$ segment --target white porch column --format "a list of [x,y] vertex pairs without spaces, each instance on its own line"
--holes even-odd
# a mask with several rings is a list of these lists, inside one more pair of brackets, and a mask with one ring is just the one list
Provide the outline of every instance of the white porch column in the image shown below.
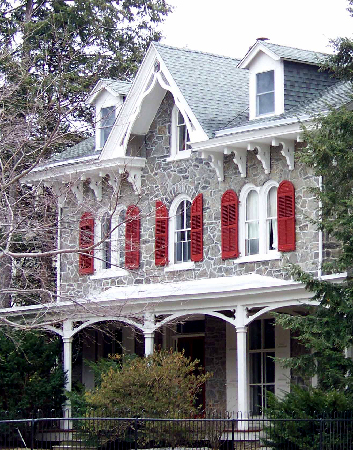
[[243,418],[248,418],[248,388],[247,365],[247,326],[236,327],[237,337],[237,364],[238,386],[238,410],[242,415]]
[[153,354],[154,348],[154,336],[155,318],[154,314],[150,313],[146,313],[144,317],[144,329],[143,331],[145,343],[145,356],[147,356]]
[[[237,346],[237,379],[238,385],[237,389],[238,399],[238,412],[241,414],[239,418],[248,419],[248,387],[247,364],[247,326],[245,325],[247,316],[247,310],[243,305],[238,305],[236,311],[236,320]],[[240,421],[237,428],[245,430],[248,424],[246,421]]]
[[154,348],[154,332],[144,332],[145,346],[145,356],[147,356],[153,354]]
[[66,374],[66,379],[65,388],[67,391],[71,391],[72,387],[72,342],[73,338],[71,337],[63,337],[64,353],[64,360],[63,362],[64,370]]
[[[70,392],[72,388],[72,343],[73,339],[72,334],[72,320],[66,320],[63,324],[63,345],[64,349],[63,354],[63,366],[66,376],[65,389]],[[66,400],[64,408],[64,418],[71,418],[71,404],[70,400]],[[65,421],[61,421],[61,428],[65,430],[70,430],[72,427],[72,422],[68,420],[63,420]]]

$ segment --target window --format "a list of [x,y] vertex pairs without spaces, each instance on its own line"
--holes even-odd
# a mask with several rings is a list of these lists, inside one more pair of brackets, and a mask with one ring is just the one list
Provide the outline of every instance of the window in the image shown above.
[[259,205],[258,194],[256,190],[251,190],[248,194],[246,198],[246,206],[245,229],[245,255],[251,255],[259,253]]
[[174,253],[174,263],[179,263],[184,262],[191,261],[191,226],[190,222],[191,212],[191,202],[187,200],[182,200],[179,205],[176,212],[175,222],[174,243],[175,248]]
[[100,148],[103,148],[113,127],[115,119],[115,106],[111,106],[109,107],[101,108],[100,113]]
[[275,393],[275,362],[273,358],[275,357],[275,328],[273,319],[263,319],[261,320],[256,320],[249,325],[249,376],[250,398],[250,410],[254,415],[258,415],[262,414],[267,405],[267,392]]
[[112,218],[110,213],[105,213],[102,218],[101,225],[101,238],[103,241],[102,248],[103,246],[102,257],[102,268],[107,269],[111,268],[112,264],[112,242],[113,238],[112,233]]
[[251,184],[245,185],[240,194],[239,222],[240,226],[239,231],[239,248],[241,256],[251,261],[253,255],[259,255],[265,259],[279,257],[278,250],[277,195],[278,184],[274,181],[270,180],[260,188]]
[[178,109],[177,124],[177,151],[179,152],[184,151],[189,149],[191,147],[188,145],[189,139],[189,134],[186,126],[184,117],[183,116],[179,110]]
[[266,251],[276,250],[278,248],[277,229],[277,187],[273,186],[268,190],[266,201],[267,205],[266,209],[267,213],[266,218]]
[[275,112],[275,101],[274,78],[274,70],[256,74],[256,115],[258,116]]
[[171,158],[182,158],[189,157],[191,153],[191,148],[189,144],[190,139],[187,121],[181,112],[175,104],[172,113],[171,139]]
[[122,276],[128,273],[124,270],[125,260],[125,220],[126,208],[120,208],[113,213],[109,211],[105,210],[98,214],[97,224],[95,234],[95,242],[101,242],[100,246],[96,250],[98,256],[96,260],[95,274],[93,278],[105,278],[115,276]]

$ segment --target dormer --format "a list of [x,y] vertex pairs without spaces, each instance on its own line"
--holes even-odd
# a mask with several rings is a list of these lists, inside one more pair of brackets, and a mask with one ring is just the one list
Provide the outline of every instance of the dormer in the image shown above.
[[321,64],[328,55],[321,53],[273,44],[265,38],[259,38],[240,62],[238,68],[249,70],[249,120],[260,119],[280,115],[303,102],[316,97],[324,90],[337,82],[328,71],[324,71],[319,68]]
[[88,104],[95,106],[95,128],[96,150],[102,150],[113,127],[117,116],[124,102],[130,87],[130,82],[102,79],[97,83],[88,99]]
[[283,61],[280,57],[263,45],[262,41],[258,40],[239,64],[239,68],[247,69],[249,72],[249,120],[282,114],[284,111],[284,72]]

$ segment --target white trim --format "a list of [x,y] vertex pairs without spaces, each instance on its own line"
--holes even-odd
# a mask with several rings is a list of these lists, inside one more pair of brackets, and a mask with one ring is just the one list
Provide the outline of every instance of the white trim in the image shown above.
[[[266,228],[267,216],[267,208],[268,194],[271,188],[280,186],[275,180],[269,180],[262,187],[257,187],[251,183],[246,184],[241,190],[239,198],[239,245],[240,257],[234,261],[240,263],[262,261],[280,259],[282,255],[276,250],[267,250],[267,232]],[[247,197],[251,190],[256,191],[259,196],[258,200],[259,214],[259,254],[245,255],[245,231],[246,203]]]
[[175,226],[176,214],[178,207],[182,201],[189,201],[191,204],[192,202],[191,198],[187,195],[183,193],[177,196],[173,201],[171,205],[169,210],[168,233],[168,256],[169,266],[165,268],[165,271],[188,270],[194,267],[189,267],[190,263],[195,264],[192,262],[174,263],[175,258],[174,245]]
[[171,121],[171,129],[170,152],[170,156],[166,161],[172,161],[189,158],[191,155],[191,148],[179,151],[179,136],[178,121],[178,117],[179,111],[184,119],[185,124],[189,138],[190,140],[191,130],[191,125],[186,114],[175,104],[174,105],[172,110]]
[[195,265],[196,264],[192,261],[188,262],[176,263],[165,267],[164,272],[167,272],[182,271],[194,269]]

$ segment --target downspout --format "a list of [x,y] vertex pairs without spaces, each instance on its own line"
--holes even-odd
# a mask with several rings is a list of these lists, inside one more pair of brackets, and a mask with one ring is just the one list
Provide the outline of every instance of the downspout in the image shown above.
[[[323,232],[320,228],[319,233],[319,261],[318,274],[318,278],[321,279],[322,275],[323,254]],[[322,177],[320,174],[319,179],[319,187],[320,193],[322,190]],[[319,203],[319,211],[321,217],[322,207],[322,202],[320,198]]]
[[[56,293],[56,302],[60,302],[61,296],[61,256],[59,253],[56,257],[56,288],[57,286]],[[57,250],[61,250],[61,228],[62,212],[62,208],[61,203],[62,202],[58,201],[57,225]]]

